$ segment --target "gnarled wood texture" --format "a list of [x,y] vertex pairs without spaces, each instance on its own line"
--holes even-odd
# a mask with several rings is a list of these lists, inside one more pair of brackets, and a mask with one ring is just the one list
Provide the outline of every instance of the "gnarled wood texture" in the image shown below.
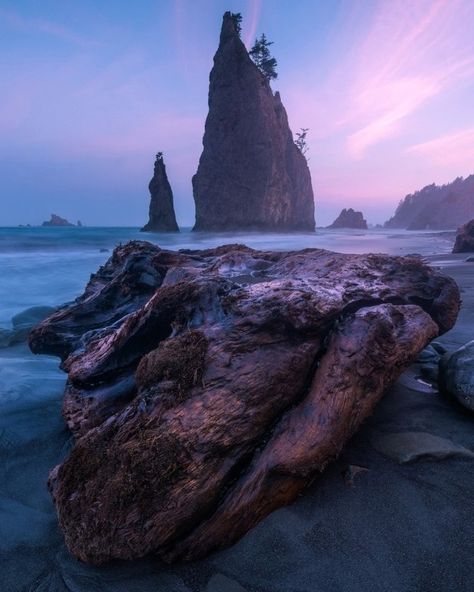
[[416,259],[371,255],[344,255],[313,249],[296,252],[260,252],[236,244],[203,251],[170,252],[141,241],[117,248],[109,262],[92,277],[82,297],[42,322],[30,335],[30,346],[34,352],[58,354],[68,375],[63,414],[78,440],[69,457],[51,472],[49,482],[67,544],[76,557],[96,564],[115,558],[131,559],[153,552],[167,560],[193,559],[234,542],[276,507],[290,503],[314,475],[335,458],[386,389],[433,337],[453,326],[460,305],[457,284]]

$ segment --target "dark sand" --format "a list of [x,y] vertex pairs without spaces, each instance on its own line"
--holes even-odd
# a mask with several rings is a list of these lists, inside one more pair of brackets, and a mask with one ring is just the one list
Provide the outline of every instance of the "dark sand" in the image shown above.
[[[75,561],[65,549],[45,485],[48,471],[67,450],[69,436],[59,415],[64,377],[56,368],[58,361],[33,358],[27,363],[11,350],[12,372],[24,372],[24,391],[39,394],[19,402],[17,413],[29,418],[22,434],[9,434],[9,426],[19,418],[0,416],[0,501],[3,516],[11,517],[0,524],[0,592],[199,592],[347,592],[471,592],[474,588],[474,463],[459,447],[474,450],[473,416],[429,386],[417,381],[418,368],[415,364],[386,395],[362,430],[349,442],[342,456],[292,505],[273,513],[234,547],[193,564],[165,568],[153,560],[91,568]],[[464,304],[456,327],[439,340],[450,350],[474,338],[474,263],[466,263],[463,255],[448,255],[433,260],[460,283]],[[28,378],[28,364],[42,364],[42,380]],[[431,454],[407,465],[392,459],[427,452]],[[349,465],[363,467],[369,470],[347,473]],[[455,456],[437,460],[452,451]]]

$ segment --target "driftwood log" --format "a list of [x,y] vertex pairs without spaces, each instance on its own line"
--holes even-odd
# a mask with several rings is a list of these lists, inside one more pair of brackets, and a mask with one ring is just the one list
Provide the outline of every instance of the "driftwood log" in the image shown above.
[[78,559],[97,564],[115,558],[132,559],[154,552],[167,561],[194,559],[235,542],[271,511],[289,502],[337,455],[388,387],[433,337],[453,327],[459,308],[459,292],[454,281],[425,265],[420,259],[370,255],[344,255],[313,249],[296,252],[259,252],[236,244],[203,251],[166,251],[145,242],[133,242],[116,249],[108,262],[92,277],[83,295],[42,322],[29,334],[32,352],[59,355],[68,377],[64,401],[64,416],[77,441],[68,459],[51,471],[49,484],[68,547]]

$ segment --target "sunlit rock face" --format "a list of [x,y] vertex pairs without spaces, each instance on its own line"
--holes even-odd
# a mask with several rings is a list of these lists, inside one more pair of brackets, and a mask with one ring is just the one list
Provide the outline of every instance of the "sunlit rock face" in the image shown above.
[[180,232],[177,224],[175,215],[172,190],[167,175],[162,153],[158,153],[156,159],[154,166],[154,174],[149,184],[150,197],[149,220],[147,224],[141,229],[142,231],[163,232]]
[[224,231],[229,230],[252,230],[278,231],[314,230],[314,203],[310,172],[305,158],[294,143],[286,112],[278,92],[273,93],[268,82],[251,60],[239,36],[230,13],[225,13],[223,20],[219,46],[210,75],[209,98],[209,113],[206,120],[202,153],[197,172],[193,178],[193,189],[196,208],[196,221],[194,230]]
[[49,483],[67,545],[76,558],[98,564],[114,558],[131,559],[154,553],[168,561],[193,559],[232,544],[274,509],[289,503],[342,449],[385,391],[433,337],[453,327],[459,308],[459,292],[454,281],[423,264],[420,259],[375,255],[344,255],[316,249],[288,252],[257,251],[237,244],[199,251],[167,251],[146,242],[133,242],[116,248],[110,260],[93,275],[82,296],[45,319],[31,332],[29,340],[33,352],[59,355],[68,378],[62,411],[77,440],[71,454],[51,472]]

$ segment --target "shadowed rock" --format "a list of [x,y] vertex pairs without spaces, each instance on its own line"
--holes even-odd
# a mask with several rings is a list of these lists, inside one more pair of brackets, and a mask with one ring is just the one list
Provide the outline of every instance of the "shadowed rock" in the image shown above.
[[474,218],[459,228],[456,235],[455,243],[453,249],[453,253],[474,252]]
[[0,348],[13,346],[26,341],[30,330],[42,320],[52,314],[56,309],[55,307],[47,306],[36,306],[27,309],[17,314],[11,319],[12,325],[12,329],[0,329]]
[[64,402],[64,415],[78,439],[70,456],[51,472],[49,483],[68,548],[80,559],[98,564],[113,558],[131,559],[154,552],[167,561],[195,558],[233,543],[275,508],[288,503],[338,454],[387,388],[433,338],[453,326],[459,307],[459,293],[454,281],[425,266],[419,259],[371,255],[342,255],[312,248],[297,252],[266,252],[235,245],[200,251],[168,252],[146,242],[133,242],[116,249],[111,259],[91,279],[82,297],[42,322],[29,336],[33,352],[58,354],[69,376]]
[[339,215],[336,219],[328,228],[333,229],[343,228],[356,229],[367,229],[367,223],[363,216],[362,212],[353,210],[352,207],[348,209],[343,209]]
[[205,231],[243,230],[256,229],[270,231],[314,230],[314,204],[310,173],[305,157],[295,145],[288,123],[287,115],[278,92],[273,94],[268,81],[251,60],[245,47],[239,36],[230,12],[224,15],[219,45],[210,75],[209,98],[209,112],[206,120],[202,151],[197,172],[193,178],[193,190],[196,207],[196,221],[194,230]]
[[420,432],[403,432],[399,433],[375,434],[371,439],[371,443],[377,451],[402,464],[408,463],[420,460],[428,460],[430,461],[441,460],[452,457],[468,458],[470,459],[474,458],[474,453],[465,447],[456,444],[448,439],[439,437],[430,433]]
[[172,190],[166,174],[166,169],[163,158],[163,154],[161,152],[157,154],[154,166],[154,174],[149,184],[149,190],[151,196],[149,210],[149,221],[140,231],[163,232],[179,232],[179,228],[177,224],[175,215]]
[[44,221],[42,224],[43,227],[72,227],[75,225],[66,219],[59,216],[55,214],[51,214],[51,217],[49,221]]

